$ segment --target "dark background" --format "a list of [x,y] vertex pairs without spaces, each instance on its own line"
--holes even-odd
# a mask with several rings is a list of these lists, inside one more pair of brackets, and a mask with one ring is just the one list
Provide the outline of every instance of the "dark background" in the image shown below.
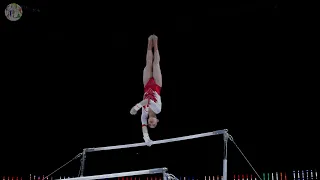
[[[142,72],[144,66],[148,35],[155,33],[159,38],[159,45],[163,78],[162,100],[163,104],[159,127],[150,131],[151,139],[156,140],[224,129],[228,129],[238,145],[259,172],[314,168],[318,159],[318,92],[317,86],[318,82],[316,60],[311,46],[313,29],[308,27],[308,21],[301,16],[302,7],[296,12],[289,5],[276,2],[219,3],[198,5],[185,3],[179,6],[151,3],[146,7],[134,4],[140,8],[134,8],[129,4],[110,5],[103,8],[99,5],[92,5],[92,9],[79,3],[72,7],[46,1],[20,2],[25,8],[22,19],[16,22],[7,21],[2,15],[1,24],[4,45],[2,49],[1,68],[1,166],[0,175],[9,175],[48,174],[82,151],[83,148],[142,142],[140,115],[132,116],[128,112],[135,103],[140,102],[143,93]],[[168,144],[106,152],[96,152],[88,155],[86,175],[120,172],[167,166],[172,174],[187,175],[221,174],[223,151],[222,137],[212,137]],[[252,173],[250,167],[232,143],[229,141],[229,173]],[[56,175],[77,176],[80,164],[77,160],[60,171]],[[3,2],[3,10],[8,3]]]

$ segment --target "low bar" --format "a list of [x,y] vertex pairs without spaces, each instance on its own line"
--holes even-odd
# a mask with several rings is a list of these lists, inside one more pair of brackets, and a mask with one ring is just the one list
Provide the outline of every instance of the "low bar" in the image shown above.
[[166,172],[169,169],[165,168],[157,168],[153,169],[145,170],[136,171],[124,172],[120,173],[106,174],[102,175],[86,176],[73,178],[63,179],[64,180],[93,180],[98,179],[115,178],[119,177],[134,176],[140,175],[153,174],[158,174]]
[[[153,141],[153,145],[156,144],[161,144],[170,142],[174,142],[179,141],[192,139],[204,137],[208,136],[219,135],[227,133],[229,131],[226,129],[222,130],[219,130],[211,132],[198,134],[186,136],[174,138],[167,139],[161,140]],[[144,143],[138,143],[122,145],[112,146],[105,147],[89,148],[86,149],[88,153],[89,152],[99,151],[110,150],[119,149],[130,148],[135,147],[146,146],[146,143],[142,142]]]

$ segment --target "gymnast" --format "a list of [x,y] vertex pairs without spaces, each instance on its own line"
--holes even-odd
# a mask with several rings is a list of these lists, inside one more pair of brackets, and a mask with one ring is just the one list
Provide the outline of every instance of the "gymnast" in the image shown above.
[[[160,66],[160,57],[158,49],[158,38],[155,34],[148,37],[148,42],[146,58],[146,65],[143,71],[144,97],[142,101],[134,106],[130,111],[131,114],[134,115],[142,108],[141,120],[142,124],[142,128],[143,138],[147,145],[150,146],[152,145],[152,141],[149,136],[148,129],[147,127],[151,128],[155,128],[159,121],[156,115],[160,113],[162,106],[160,93],[162,85],[162,76]],[[153,47],[154,52],[151,51]]]

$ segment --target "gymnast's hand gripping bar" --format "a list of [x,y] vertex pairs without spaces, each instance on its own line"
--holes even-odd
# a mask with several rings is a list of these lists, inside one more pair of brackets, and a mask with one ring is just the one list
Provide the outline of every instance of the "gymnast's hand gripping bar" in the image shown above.
[[[222,130],[218,130],[211,132],[198,134],[186,136],[174,138],[167,139],[154,141],[153,142],[152,144],[161,144],[170,142],[174,142],[179,141],[192,139],[204,137],[216,135],[219,135],[227,133],[229,131],[226,129]],[[89,148],[85,149],[86,152],[102,151],[107,150],[121,149],[128,148],[144,146],[146,146],[146,143],[142,142],[144,143],[138,143],[122,145],[112,146],[105,147]]]

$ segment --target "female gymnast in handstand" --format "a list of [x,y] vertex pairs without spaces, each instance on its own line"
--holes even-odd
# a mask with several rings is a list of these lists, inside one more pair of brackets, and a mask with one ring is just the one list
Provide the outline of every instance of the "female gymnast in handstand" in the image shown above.
[[[143,71],[144,97],[142,101],[134,106],[130,112],[133,116],[142,108],[141,120],[142,124],[142,128],[143,138],[147,145],[150,146],[152,145],[152,141],[149,136],[147,127],[151,128],[155,128],[159,121],[156,115],[160,113],[162,106],[160,93],[162,85],[162,76],[160,66],[160,57],[158,49],[158,38],[155,34],[148,37],[148,43],[146,59],[146,65]],[[154,52],[151,51],[153,47]]]

